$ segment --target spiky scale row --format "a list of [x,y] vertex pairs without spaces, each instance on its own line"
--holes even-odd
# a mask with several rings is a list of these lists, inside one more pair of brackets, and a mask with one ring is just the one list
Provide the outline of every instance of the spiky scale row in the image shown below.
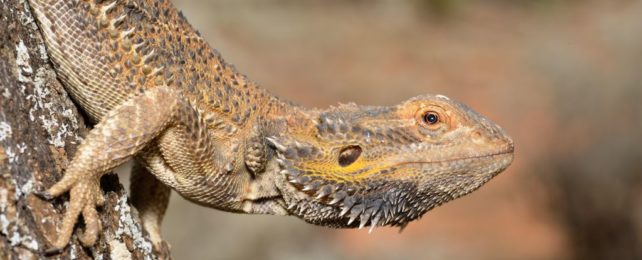
[[[362,228],[366,226],[370,226],[370,232],[379,225],[394,224],[401,224],[409,218],[403,216],[408,208],[402,203],[401,192],[393,190],[383,195],[383,199],[368,199],[363,194],[359,194],[359,190],[366,191],[372,189],[372,187],[360,188],[358,189],[352,185],[338,184],[329,184],[320,179],[313,178],[301,172],[292,166],[292,159],[299,155],[293,153],[290,145],[295,146],[304,147],[302,143],[290,144],[287,145],[279,141],[277,137],[269,137],[267,139],[270,146],[275,148],[277,152],[277,161],[281,170],[280,173],[295,187],[306,194],[310,194],[307,198],[312,202],[320,203],[336,208],[335,213],[337,217],[346,217],[346,226],[351,226],[358,221],[358,227]],[[289,205],[288,209],[294,210],[298,213],[305,212],[305,208],[310,204],[295,202]],[[394,203],[399,203],[398,206]]]

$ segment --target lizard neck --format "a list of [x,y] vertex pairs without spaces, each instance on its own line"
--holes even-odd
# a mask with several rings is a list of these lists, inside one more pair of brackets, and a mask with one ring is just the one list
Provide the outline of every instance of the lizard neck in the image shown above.
[[266,106],[262,112],[261,116],[264,120],[263,128],[266,136],[277,136],[308,129],[312,130],[314,126],[314,122],[313,121],[316,109],[309,109],[275,97],[270,100],[270,104]]

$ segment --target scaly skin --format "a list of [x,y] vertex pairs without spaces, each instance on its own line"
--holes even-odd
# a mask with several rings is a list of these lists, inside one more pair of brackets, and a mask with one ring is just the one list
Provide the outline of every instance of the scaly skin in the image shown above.
[[137,159],[132,178],[132,202],[139,211],[145,228],[157,246],[160,241],[160,224],[172,189],[193,202],[225,211],[260,214],[294,215],[310,223],[335,227],[404,226],[434,207],[473,191],[509,166],[513,157],[513,142],[500,127],[460,103],[439,95],[418,96],[393,107],[375,107],[350,104],[321,110],[298,107],[272,96],[239,73],[208,45],[168,1],[136,0],[99,1],[29,0],[60,78],[73,98],[96,124],[82,143],[61,180],[53,186],[38,193],[46,199],[70,192],[70,204],[63,219],[58,239],[52,243],[51,252],[60,251],[68,244],[77,218],[82,214],[86,230],[78,237],[85,246],[95,244],[100,228],[96,207],[105,202],[98,181],[103,174],[131,158]]

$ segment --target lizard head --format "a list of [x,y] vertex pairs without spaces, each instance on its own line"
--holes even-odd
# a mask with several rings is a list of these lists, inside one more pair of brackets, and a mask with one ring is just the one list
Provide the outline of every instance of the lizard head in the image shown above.
[[434,207],[469,193],[475,190],[509,166],[513,158],[513,142],[499,126],[462,104],[440,95],[426,95],[413,98],[396,106],[388,107],[359,106],[352,104],[334,107],[327,110],[308,112],[307,119],[290,123],[287,133],[269,137],[268,142],[275,151],[280,173],[276,184],[281,192],[287,211],[311,223],[333,227],[394,226],[404,227],[408,222],[418,218]]

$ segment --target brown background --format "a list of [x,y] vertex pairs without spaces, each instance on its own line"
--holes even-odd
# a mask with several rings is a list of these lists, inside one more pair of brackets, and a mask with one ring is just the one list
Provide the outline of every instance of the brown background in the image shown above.
[[309,225],[293,217],[237,215],[199,207],[174,195],[162,230],[176,259],[597,259],[629,259],[642,257],[642,36],[642,1],[503,1],[499,0],[365,1],[303,1],[173,0],[190,21],[228,61],[273,93],[306,106],[324,107],[342,102],[376,105],[390,105],[423,93],[444,94],[468,104],[504,127],[516,141],[516,157],[512,166],[477,192],[435,209],[400,233],[396,229],[381,228],[370,234],[365,230],[336,230]]

